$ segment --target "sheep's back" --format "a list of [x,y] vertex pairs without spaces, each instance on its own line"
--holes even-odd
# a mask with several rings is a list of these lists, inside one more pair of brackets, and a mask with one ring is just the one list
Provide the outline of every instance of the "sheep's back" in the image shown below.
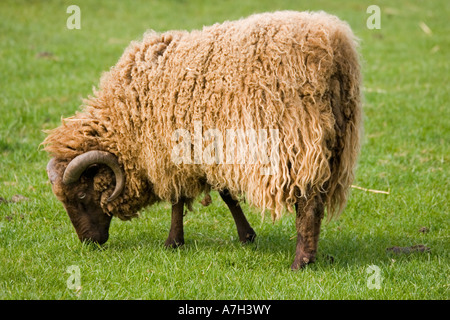
[[[343,166],[329,167],[337,142],[335,114],[332,109],[330,84],[338,73],[347,73],[334,61],[338,56],[351,56],[350,67],[354,66],[354,79],[347,79],[359,84],[359,69],[353,36],[347,25],[332,16],[322,13],[277,12],[272,14],[260,14],[236,21],[226,22],[190,32],[179,31],[160,34],[153,32],[148,33],[141,42],[133,43],[110,74],[105,76],[103,93],[109,91],[117,102],[112,112],[117,115],[117,121],[126,123],[121,129],[124,142],[132,135],[135,141],[132,145],[117,146],[125,157],[145,159],[145,163],[137,164],[154,184],[156,193],[161,199],[172,200],[181,196],[196,197],[208,184],[218,189],[227,188],[235,195],[246,194],[249,202],[260,208],[269,208],[278,215],[284,207],[292,207],[299,193],[305,195],[310,192],[322,192],[330,187],[327,183],[333,175],[332,169],[349,171],[338,175],[347,177],[340,193],[348,189],[353,163]],[[193,142],[196,123],[201,123],[203,133],[210,129],[216,129],[226,138],[226,129],[278,130],[280,138],[278,172],[271,175],[261,175],[261,164],[175,164],[171,158],[172,151],[178,142],[173,138],[176,129],[189,130]],[[358,108],[359,100],[350,107]],[[353,155],[348,161],[355,162]],[[210,142],[204,142],[203,149]]]

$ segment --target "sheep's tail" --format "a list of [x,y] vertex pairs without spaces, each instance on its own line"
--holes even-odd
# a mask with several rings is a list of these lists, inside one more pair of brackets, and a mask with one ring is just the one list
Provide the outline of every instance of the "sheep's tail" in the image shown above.
[[354,174],[356,163],[360,148],[360,139],[362,128],[362,118],[361,95],[360,91],[361,79],[359,56],[356,50],[358,43],[352,32],[347,24],[342,23],[336,33],[333,41],[335,73],[331,76],[329,85],[330,91],[330,100],[335,122],[334,128],[336,140],[332,149],[332,155],[330,159],[330,170],[331,174],[328,184],[327,195],[325,201],[329,219],[340,214],[344,208],[347,201],[347,196],[354,178]]

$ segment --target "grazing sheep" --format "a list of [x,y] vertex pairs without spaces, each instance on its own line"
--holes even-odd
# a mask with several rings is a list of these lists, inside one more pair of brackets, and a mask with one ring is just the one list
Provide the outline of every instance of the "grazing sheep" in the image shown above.
[[[252,15],[244,19],[217,24],[193,31],[148,32],[140,42],[132,42],[116,65],[102,77],[98,91],[86,101],[82,111],[63,121],[61,126],[51,131],[43,144],[52,157],[47,169],[54,193],[64,205],[81,240],[90,240],[102,243],[107,240],[109,224],[113,215],[125,220],[135,217],[140,209],[159,201],[172,202],[172,224],[166,245],[174,247],[183,243],[183,211],[195,198],[211,189],[217,190],[229,208],[235,220],[241,242],[252,241],[255,236],[237,201],[244,195],[251,205],[270,212],[275,220],[285,209],[296,212],[297,246],[292,269],[298,269],[315,260],[321,222],[326,207],[329,217],[340,213],[345,205],[358,153],[361,122],[360,71],[355,39],[348,25],[337,18],[322,12],[315,13],[284,11]],[[209,129],[225,138],[229,130],[271,130],[277,133],[279,140],[269,140],[266,147],[276,151],[276,156],[270,158],[271,173],[265,174],[267,155],[258,154],[255,162],[207,161],[196,156],[197,147],[204,151],[209,139],[196,135],[198,130],[206,135]],[[195,146],[183,149],[183,161],[173,157],[174,150],[190,140]],[[180,143],[179,131],[191,133]],[[233,148],[231,156],[240,156]],[[213,148],[217,155],[219,148]]]

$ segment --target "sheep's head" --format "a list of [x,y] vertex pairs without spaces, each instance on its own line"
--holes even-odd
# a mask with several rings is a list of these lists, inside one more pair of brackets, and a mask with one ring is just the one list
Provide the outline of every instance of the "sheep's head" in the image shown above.
[[[109,228],[112,216],[102,210],[102,203],[110,202],[119,197],[124,188],[125,182],[125,176],[116,158],[113,154],[102,151],[90,151],[76,157],[69,162],[55,158],[51,159],[47,166],[47,170],[48,176],[52,184],[52,189],[57,198],[62,202],[81,241],[89,241],[101,244],[105,243],[108,239],[109,233]],[[114,182],[115,180],[115,186],[113,190]]]

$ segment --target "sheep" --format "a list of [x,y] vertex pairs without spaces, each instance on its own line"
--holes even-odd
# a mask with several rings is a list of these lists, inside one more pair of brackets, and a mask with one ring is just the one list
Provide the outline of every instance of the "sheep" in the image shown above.
[[[216,189],[233,215],[241,242],[251,242],[256,236],[238,203],[243,199],[263,212],[270,211],[272,219],[278,219],[286,212],[295,212],[297,236],[295,257],[291,267],[295,271],[315,261],[321,223],[326,209],[329,219],[338,216],[345,207],[360,147],[361,117],[361,79],[357,40],[347,23],[324,12],[279,11],[259,14],[190,31],[147,32],[141,41],[132,42],[114,67],[102,75],[98,89],[85,101],[81,111],[62,121],[62,125],[50,131],[43,143],[51,157],[47,169],[53,192],[65,207],[80,239],[102,243],[107,240],[110,221],[113,216],[126,220],[136,217],[140,209],[161,201],[171,202],[172,206],[171,228],[165,246],[174,247],[184,244],[183,217],[185,206],[190,208],[195,198]],[[195,134],[196,129],[205,134],[211,130],[225,138],[229,130],[265,130],[277,133],[278,139],[266,141],[266,148],[258,148],[256,161],[236,162],[195,159],[197,146],[204,151],[208,139]],[[263,172],[268,166],[267,157],[273,171],[268,174]],[[273,158],[266,155],[267,148],[275,151]],[[182,152],[179,158],[173,157],[174,149]],[[180,140],[180,130],[191,135],[184,135]],[[231,155],[238,155],[234,148]]]

